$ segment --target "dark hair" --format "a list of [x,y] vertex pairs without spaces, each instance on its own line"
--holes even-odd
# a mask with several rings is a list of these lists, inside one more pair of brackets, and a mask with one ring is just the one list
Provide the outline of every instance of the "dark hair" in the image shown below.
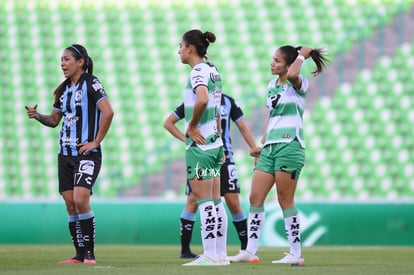
[[[93,73],[93,62],[91,58],[88,54],[86,49],[82,45],[76,44],[72,44],[72,45],[66,48],[65,50],[69,50],[73,53],[73,57],[77,60],[82,59],[84,59],[84,64],[82,68],[85,72],[87,72],[91,74]],[[65,79],[54,91],[55,101],[58,101],[64,92],[66,88],[66,86],[69,82],[70,80],[69,79]]]
[[[316,69],[311,73],[315,76],[322,72],[326,66],[330,61],[326,58],[324,50],[320,48],[316,48],[311,50],[310,56],[316,65]],[[295,47],[288,45],[279,48],[287,64],[288,65],[292,64],[295,60],[297,57],[302,46]]]
[[207,31],[203,33],[199,30],[198,29],[194,29],[189,31],[188,31],[184,34],[182,38],[186,43],[186,45],[194,45],[199,56],[207,59],[207,49],[210,43],[214,43],[216,41],[216,37],[214,33]]

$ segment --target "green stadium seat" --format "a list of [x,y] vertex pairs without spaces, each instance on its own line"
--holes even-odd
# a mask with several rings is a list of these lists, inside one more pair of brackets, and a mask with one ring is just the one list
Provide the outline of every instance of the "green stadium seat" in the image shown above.
[[[136,186],[146,174],[162,172],[164,161],[182,158],[183,150],[162,127],[163,120],[182,100],[182,93],[187,80],[188,67],[180,63],[177,53],[180,36],[190,26],[206,28],[217,33],[217,45],[212,46],[209,54],[222,73],[226,89],[242,102],[247,119],[258,108],[264,106],[266,82],[272,78],[268,68],[274,49],[283,44],[305,44],[332,45],[332,54],[348,49],[356,39],[371,36],[375,27],[389,22],[400,9],[409,10],[411,4],[384,3],[348,4],[339,0],[327,1],[309,6],[309,1],[299,1],[296,7],[284,6],[283,12],[276,13],[279,7],[274,1],[258,1],[254,7],[244,2],[235,8],[196,9],[191,13],[178,7],[136,9],[96,7],[80,8],[76,13],[68,12],[57,3],[53,13],[33,1],[28,3],[8,1],[7,8],[0,6],[0,31],[3,35],[0,41],[0,58],[12,68],[0,67],[0,81],[10,93],[0,93],[0,112],[4,114],[0,120],[0,143],[9,155],[20,135],[28,136],[31,140],[19,150],[19,154],[26,148],[30,157],[13,159],[0,170],[0,194],[4,189],[6,196],[26,198],[58,196],[57,190],[56,159],[58,131],[40,127],[25,117],[24,104],[38,103],[42,111],[48,112],[53,104],[53,92],[63,76],[58,69],[62,48],[76,42],[85,44],[95,62],[95,72],[104,84],[116,112],[115,122],[104,143],[104,163],[100,187],[96,187],[96,194],[105,197],[118,196],[126,186]],[[395,189],[388,182],[394,180],[399,166],[390,165],[391,174],[385,174],[382,183],[371,182],[365,190],[361,184],[374,168],[363,163],[370,150],[385,150],[394,131],[398,137],[413,135],[412,125],[414,120],[413,103],[407,91],[414,90],[410,73],[414,67],[412,43],[405,43],[394,56],[379,62],[369,75],[362,73],[355,82],[339,88],[332,99],[323,98],[309,114],[306,132],[310,158],[303,173],[304,190],[300,195],[309,198],[367,198],[373,196],[386,197],[388,190],[397,197],[404,191],[413,194],[413,183],[408,178]],[[252,159],[244,152],[240,152],[240,181],[245,186],[243,195],[247,197],[252,174]],[[412,152],[414,145],[412,139],[402,139],[400,151],[396,144],[390,144],[394,151]],[[157,144],[176,144],[171,151],[156,151]],[[73,41],[73,29],[69,28],[75,20],[78,25],[78,41]],[[22,133],[16,133],[11,125],[18,123],[25,129]],[[374,164],[382,165],[393,157],[384,153],[384,158]],[[354,162],[360,163],[364,172],[355,172]],[[362,20],[365,24],[363,33],[357,29]],[[410,168],[404,167],[407,178],[411,175]],[[351,174],[358,179],[353,187]],[[26,167],[24,171],[13,167],[22,165]],[[381,125],[393,122],[393,128]],[[29,175],[31,180],[24,179],[21,175]],[[372,142],[373,147],[365,148],[367,143]],[[349,37],[342,35],[346,32],[351,32]]]

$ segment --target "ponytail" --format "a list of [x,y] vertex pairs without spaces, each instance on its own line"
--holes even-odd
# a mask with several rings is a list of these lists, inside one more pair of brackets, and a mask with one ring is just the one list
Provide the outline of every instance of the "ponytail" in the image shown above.
[[[321,73],[325,68],[330,61],[326,58],[325,51],[320,48],[316,48],[311,50],[310,56],[316,65],[316,69],[311,73],[315,76]],[[300,50],[301,50],[302,46],[295,47],[288,45],[279,48],[286,61],[287,65],[291,65],[295,60],[298,56]]]
[[325,50],[320,48],[316,48],[311,50],[310,56],[316,65],[316,69],[311,73],[315,76],[321,73],[326,67],[326,66],[331,62],[327,59]]

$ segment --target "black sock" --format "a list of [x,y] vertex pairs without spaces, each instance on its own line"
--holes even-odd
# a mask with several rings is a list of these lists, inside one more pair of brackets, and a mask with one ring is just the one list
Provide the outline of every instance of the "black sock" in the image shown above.
[[190,252],[190,241],[191,243],[193,229],[194,221],[189,220],[181,218],[180,219],[180,227],[181,247],[181,253],[182,253]]
[[74,222],[69,222],[69,230],[72,237],[72,241],[76,251],[76,258],[82,260],[84,255],[84,250],[83,237],[82,232],[80,226],[80,222],[78,221],[72,221]]
[[245,250],[247,246],[247,219],[243,219],[245,220],[237,221],[238,222],[233,221],[233,223],[235,227],[238,234],[239,239],[241,243],[241,250]]
[[94,252],[94,246],[95,238],[96,224],[95,219],[96,218],[92,217],[84,220],[80,220],[80,225],[83,235],[83,239],[84,249],[85,253],[90,252],[93,256]]

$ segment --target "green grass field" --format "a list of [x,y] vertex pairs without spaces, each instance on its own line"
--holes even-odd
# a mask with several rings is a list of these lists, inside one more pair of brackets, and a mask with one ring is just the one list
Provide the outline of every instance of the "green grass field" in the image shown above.
[[[306,262],[306,267],[291,267],[287,265],[279,265],[271,264],[271,260],[282,257],[285,250],[280,248],[261,248],[259,252],[260,263],[256,264],[244,263],[233,263],[229,266],[209,267],[183,267],[182,264],[188,261],[178,258],[179,252],[179,246],[98,245],[96,249],[97,265],[78,264],[74,265],[58,265],[58,261],[72,256],[73,251],[71,245],[0,245],[0,274],[58,274],[62,275],[69,274],[145,274],[195,274],[199,275],[212,274],[321,274],[414,274],[414,247],[305,247],[303,251]],[[228,250],[229,255],[237,254],[239,248],[235,246],[230,246]],[[195,253],[201,253],[201,247],[195,245],[193,249]]]

